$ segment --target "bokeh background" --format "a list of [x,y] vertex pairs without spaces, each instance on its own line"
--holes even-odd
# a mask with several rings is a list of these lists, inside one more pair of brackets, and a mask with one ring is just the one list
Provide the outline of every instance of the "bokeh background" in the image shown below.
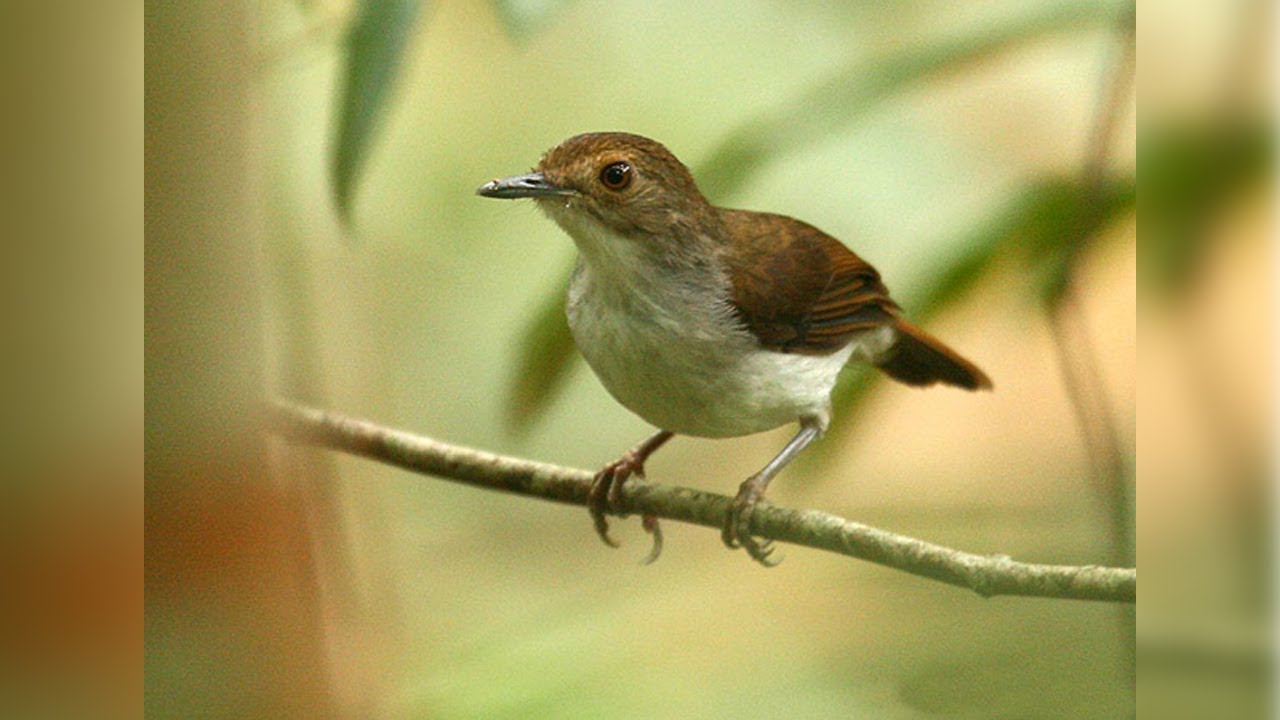
[[[147,710],[159,717],[628,717],[1119,718],[1137,714],[1136,662],[1143,660],[1142,707],[1161,717],[1263,717],[1269,708],[1270,447],[1272,278],[1265,57],[1269,6],[1262,3],[1170,4],[1151,13],[1114,0],[939,2],[358,2],[150,3],[147,7]],[[453,442],[561,464],[596,468],[652,431],[607,396],[567,343],[559,307],[573,244],[529,204],[480,200],[473,189],[489,178],[521,172],[568,135],[611,128],[658,138],[684,160],[714,203],[793,215],[825,229],[878,267],[906,312],[986,369],[996,392],[918,391],[848,372],[830,435],[770,489],[773,503],[816,508],[960,549],[1043,563],[1134,565],[1140,539],[1144,566],[1143,613],[1111,604],[979,596],[843,557],[788,547],[782,565],[769,571],[722,547],[715,532],[668,523],[662,560],[640,567],[648,542],[635,520],[616,522],[621,551],[600,545],[583,510],[485,492],[267,438],[254,420],[264,396],[286,397]],[[729,494],[786,442],[791,428],[733,441],[676,440],[648,464],[650,479]],[[1138,157],[1151,199],[1139,264],[1136,199]],[[1139,389],[1144,453],[1137,463]]]

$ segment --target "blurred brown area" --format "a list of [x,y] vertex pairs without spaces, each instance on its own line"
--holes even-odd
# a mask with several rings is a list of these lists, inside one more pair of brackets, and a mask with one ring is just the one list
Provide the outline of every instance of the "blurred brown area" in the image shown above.
[[0,685],[5,699],[0,704],[7,717],[83,717],[87,712],[102,717],[130,717],[140,712],[143,675],[138,659],[142,649],[142,573],[137,456],[94,452],[60,462],[45,462],[41,471],[25,474],[20,481],[38,488],[8,508],[0,561],[8,585],[0,598]]
[[257,261],[262,222],[256,199],[256,167],[252,156],[251,3],[150,3],[147,16],[146,173],[146,368],[147,457],[146,476],[146,704],[149,717],[327,717],[333,715],[312,552],[301,498],[271,476],[266,440],[257,423],[265,392],[265,342]]
[[0,347],[0,599],[0,717],[137,717],[142,707],[142,391],[140,298],[142,245],[141,207],[141,5],[53,2],[0,4],[0,138],[0,216],[4,223],[4,262],[0,263],[0,302],[4,331]]

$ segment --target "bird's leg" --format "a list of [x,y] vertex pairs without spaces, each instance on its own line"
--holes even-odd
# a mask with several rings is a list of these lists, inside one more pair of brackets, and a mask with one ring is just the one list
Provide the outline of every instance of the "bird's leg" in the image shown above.
[[[595,475],[589,494],[587,503],[597,534],[608,545],[618,548],[618,543],[609,536],[606,514],[610,512],[621,515],[621,486],[631,476],[645,477],[644,464],[648,457],[669,440],[673,435],[671,431],[662,430],[626,452],[617,460],[608,464]],[[643,526],[654,538],[653,548],[644,562],[649,563],[657,558],[662,549],[662,535],[656,517],[647,515],[643,517]]]
[[727,513],[722,530],[722,540],[731,549],[742,547],[754,559],[767,567],[775,566],[778,561],[772,561],[768,558],[773,553],[772,541],[759,543],[750,536],[751,518],[756,505],[763,496],[771,479],[822,433],[822,423],[817,419],[801,419],[801,428],[786,446],[761,470],[743,482]]

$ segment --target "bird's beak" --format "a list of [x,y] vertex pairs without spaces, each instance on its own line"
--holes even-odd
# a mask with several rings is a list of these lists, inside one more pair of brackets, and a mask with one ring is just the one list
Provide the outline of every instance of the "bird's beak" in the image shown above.
[[480,196],[503,199],[532,198],[573,195],[578,194],[574,190],[557,186],[549,182],[542,173],[535,172],[506,178],[493,180],[479,187],[476,192]]

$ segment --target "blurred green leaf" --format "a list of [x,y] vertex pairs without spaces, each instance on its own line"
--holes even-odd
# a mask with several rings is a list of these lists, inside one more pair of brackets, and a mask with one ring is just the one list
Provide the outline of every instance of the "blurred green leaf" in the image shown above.
[[363,0],[346,38],[346,56],[345,79],[338,106],[337,133],[333,149],[332,181],[336,205],[343,222],[349,222],[352,200],[359,175],[367,158],[380,120],[386,110],[391,91],[422,9],[422,0]]
[[1106,178],[1098,186],[1089,186],[1080,178],[1049,178],[1036,183],[1017,201],[1013,203],[1007,215],[1001,241],[1008,244],[1010,252],[1020,255],[1025,261],[1028,272],[1038,277],[1037,288],[1038,300],[1052,305],[1059,299],[1077,259],[1097,237],[1104,227],[1120,215],[1132,211],[1136,197],[1136,185],[1134,177]]
[[564,308],[567,280],[566,284],[547,297],[538,307],[519,342],[518,363],[510,395],[508,417],[510,428],[517,432],[527,431],[542,410],[548,405],[562,386],[579,358],[567,322]]
[[1125,7],[1115,2],[1096,3],[1090,2],[1051,6],[1025,17],[976,33],[922,47],[913,47],[874,61],[857,60],[836,71],[833,75],[785,104],[771,115],[753,120],[730,132],[695,173],[703,190],[712,196],[725,196],[740,189],[752,173],[774,157],[823,139],[874,112],[880,103],[927,80],[963,69],[971,64],[1051,34],[1109,25]]
[[1047,184],[1039,201],[1028,213],[1028,221],[1020,239],[1023,251],[1032,271],[1038,275],[1039,300],[1052,308],[1060,301],[1072,277],[1077,260],[1106,227],[1120,215],[1132,211],[1136,198],[1136,183],[1132,177],[1104,180],[1100,186],[1091,187],[1065,181]]
[[1176,296],[1189,288],[1211,236],[1209,226],[1225,202],[1259,179],[1268,176],[1273,160],[1273,140],[1270,120],[1257,117],[1217,117],[1210,120],[1181,125],[1147,128],[1139,135],[1138,160],[1144,191],[1144,222],[1140,240],[1140,288]]
[[493,0],[494,8],[510,37],[518,41],[524,41],[543,28],[561,11],[569,5],[570,0]]
[[1014,222],[1014,215],[1007,218],[996,218],[981,236],[971,238],[960,254],[935,272],[932,278],[925,283],[925,289],[916,300],[907,303],[912,318],[917,322],[926,322],[961,300],[990,270],[999,248],[1012,231],[1009,226]]

